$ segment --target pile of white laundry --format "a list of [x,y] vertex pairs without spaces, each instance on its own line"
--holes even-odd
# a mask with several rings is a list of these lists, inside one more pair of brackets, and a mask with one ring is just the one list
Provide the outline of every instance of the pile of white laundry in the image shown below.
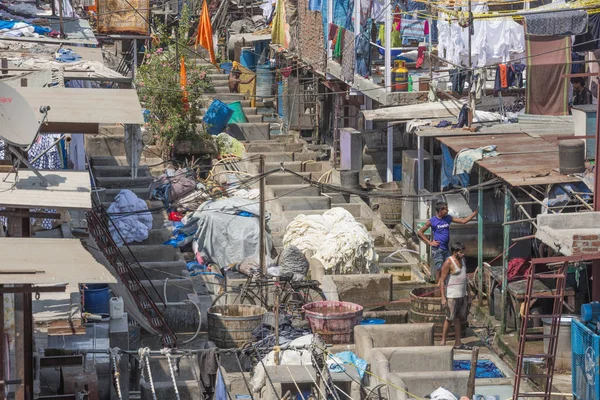
[[283,241],[285,246],[292,245],[298,247],[309,259],[311,253],[313,258],[321,262],[328,274],[340,274],[369,273],[376,272],[377,258],[373,239],[363,224],[357,222],[347,210],[338,207],[330,209],[321,215],[299,215],[288,225]]

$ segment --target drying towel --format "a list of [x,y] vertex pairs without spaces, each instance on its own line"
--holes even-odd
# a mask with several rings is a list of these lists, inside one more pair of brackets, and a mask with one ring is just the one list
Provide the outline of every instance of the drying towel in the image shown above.
[[528,35],[545,36],[563,36],[580,35],[587,32],[588,24],[588,15],[587,11],[581,10],[568,10],[564,11],[556,11],[547,13],[528,15],[525,16],[526,24],[526,31]]
[[527,60],[526,110],[526,114],[545,115],[569,115],[569,89],[570,83],[569,79],[562,79],[561,75],[568,74],[571,69],[571,37],[558,38],[535,36],[526,36]]
[[454,166],[453,175],[458,175],[464,173],[470,173],[473,165],[475,161],[478,161],[488,157],[496,156],[499,154],[496,150],[496,146],[490,145],[491,146],[486,146],[475,149],[462,149],[456,156]]
[[339,58],[342,57],[343,44],[344,36],[344,29],[340,27],[337,32],[337,37],[333,54],[333,57]]

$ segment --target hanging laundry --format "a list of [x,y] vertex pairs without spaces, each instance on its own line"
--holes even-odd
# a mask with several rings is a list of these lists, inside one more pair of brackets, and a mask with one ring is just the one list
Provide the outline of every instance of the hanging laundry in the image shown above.
[[425,44],[421,43],[418,47],[418,53],[415,67],[417,68],[421,68],[423,64],[424,60],[425,50]]
[[561,76],[570,72],[571,51],[556,51],[556,49],[569,49],[571,45],[571,37],[560,38],[533,36],[527,36],[527,77],[526,100],[526,113],[538,115],[568,115],[569,111],[568,103],[570,99],[568,95],[570,83],[568,79],[562,79]]
[[451,155],[449,148],[445,145],[441,143],[442,159],[441,182],[441,192],[449,189],[458,188],[468,187],[470,184],[470,177],[468,173],[465,173],[457,175],[453,175],[454,164],[454,160]]
[[411,41],[421,42],[425,41],[425,35],[424,31],[425,21],[423,20],[417,20],[402,18],[402,27],[401,31],[402,41],[403,44],[407,44]]
[[450,75],[450,81],[452,85],[452,91],[458,95],[462,95],[467,77],[467,72],[462,70],[457,69],[453,69],[449,71]]
[[342,57],[343,44],[344,36],[344,29],[340,27],[337,32],[337,37],[333,54],[333,57],[340,58]]
[[558,11],[535,14],[525,16],[527,34],[539,36],[565,36],[580,35],[587,32],[588,24],[588,13],[584,10],[572,10]]
[[487,78],[487,68],[479,68],[474,71],[474,93],[476,99],[481,99],[484,95],[485,86]]
[[337,40],[337,36],[338,26],[332,23],[329,23],[328,34],[328,39],[333,42],[333,46],[334,45],[336,40]]
[[573,47],[573,52],[593,51],[600,48],[600,14],[596,13],[588,16],[588,28],[587,32],[576,36]]
[[500,64],[497,69],[497,74],[500,85],[500,89],[508,89],[508,69],[506,64]]
[[349,83],[353,83],[354,81],[355,49],[354,47],[355,41],[354,33],[348,30],[344,30],[343,35],[343,43],[344,45],[342,49],[342,75],[345,81]]
[[355,44],[356,58],[356,68],[355,73],[363,77],[367,77],[371,75],[371,36],[373,21],[369,18],[365,23],[361,30],[361,32],[356,38]]
[[318,11],[320,12],[322,8],[322,0],[309,0],[308,9],[310,11]]

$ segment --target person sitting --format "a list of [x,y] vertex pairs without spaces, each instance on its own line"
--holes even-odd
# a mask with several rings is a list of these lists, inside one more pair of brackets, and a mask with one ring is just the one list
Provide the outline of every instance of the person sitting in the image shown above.
[[572,105],[588,105],[593,103],[593,96],[590,90],[586,86],[586,80],[582,77],[574,77],[570,80],[573,87],[573,92]]

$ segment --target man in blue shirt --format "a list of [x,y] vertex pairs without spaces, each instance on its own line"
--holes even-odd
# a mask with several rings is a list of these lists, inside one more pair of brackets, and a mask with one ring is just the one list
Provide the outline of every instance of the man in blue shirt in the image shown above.
[[[442,266],[445,261],[450,255],[449,247],[450,233],[450,225],[452,222],[461,224],[465,224],[469,222],[476,216],[478,211],[476,209],[468,218],[458,218],[449,215],[448,206],[446,202],[438,202],[435,207],[436,211],[436,215],[429,219],[425,224],[418,232],[419,238],[427,244],[432,247],[432,251],[433,267],[431,273],[436,279],[436,283],[439,282]],[[429,240],[423,233],[431,227],[432,235],[432,240]]]

